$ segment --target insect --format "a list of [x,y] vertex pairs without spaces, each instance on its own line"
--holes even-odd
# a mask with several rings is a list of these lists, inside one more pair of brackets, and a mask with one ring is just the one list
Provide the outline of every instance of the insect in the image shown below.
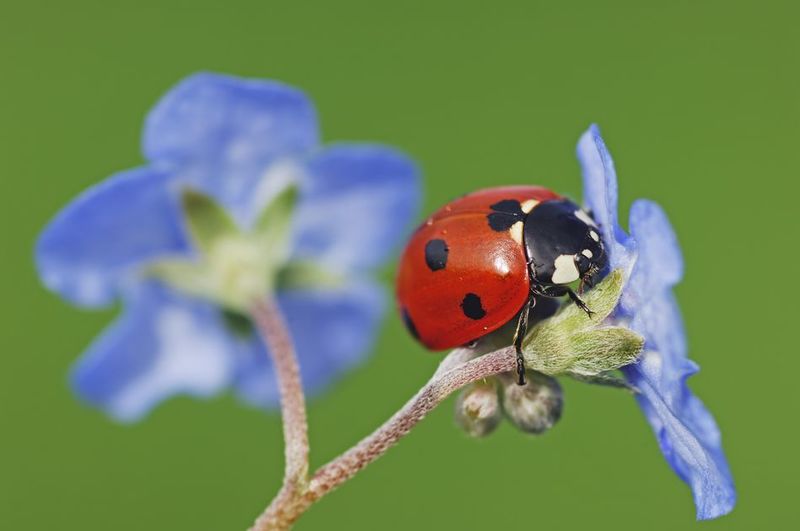
[[591,311],[569,285],[580,280],[579,291],[586,285],[591,286],[595,275],[604,268],[607,260],[598,227],[590,215],[571,201],[546,188],[537,186],[507,186],[480,190],[455,200],[433,213],[413,234],[405,249],[400,261],[396,290],[401,315],[411,334],[430,350],[441,350],[467,344],[498,329],[516,317],[517,321],[514,340],[517,357],[518,384],[525,385],[525,368],[520,348],[527,329],[529,313],[540,297],[552,298],[566,296],[591,316]]

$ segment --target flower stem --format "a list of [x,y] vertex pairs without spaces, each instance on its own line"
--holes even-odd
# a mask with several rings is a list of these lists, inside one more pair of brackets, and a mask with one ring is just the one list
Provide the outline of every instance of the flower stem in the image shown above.
[[[283,485],[274,500],[255,523],[253,529],[257,530],[286,528],[293,519],[288,519],[295,513],[291,508],[295,503],[307,491],[309,464],[308,458],[309,450],[305,402],[299,369],[292,341],[281,313],[274,298],[266,297],[252,306],[251,315],[259,333],[266,345],[276,371],[279,389],[285,446],[285,467]],[[270,523],[287,522],[281,528]]]
[[382,455],[405,435],[431,411],[453,392],[471,383],[485,378],[491,375],[516,370],[516,357],[513,347],[508,347],[484,355],[464,363],[433,377],[426,385],[386,422],[352,448],[319,469],[312,478],[309,487],[309,497],[311,502],[315,501],[355,475],[360,470]]
[[[308,472],[307,457],[308,452],[304,404],[296,363],[288,336],[274,302],[267,301],[253,307],[253,317],[262,335],[270,347],[280,382],[281,400],[286,442],[287,469],[283,486],[273,501],[257,519],[250,531],[259,531],[287,529],[317,500],[351,478],[359,471],[382,455],[404,436],[432,410],[453,392],[473,382],[495,374],[516,370],[516,356],[512,347],[506,347],[473,359],[475,353],[467,349],[456,349],[445,358],[432,378],[396,413],[381,426],[353,447],[319,469],[307,483],[289,472],[294,470]],[[299,459],[303,466],[299,466],[293,459]]]

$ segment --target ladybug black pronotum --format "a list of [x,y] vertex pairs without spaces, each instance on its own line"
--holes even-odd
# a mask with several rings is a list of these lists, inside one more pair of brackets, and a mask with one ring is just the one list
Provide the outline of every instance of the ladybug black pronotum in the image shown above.
[[518,321],[514,341],[518,359],[517,368],[520,384],[524,384],[524,365],[521,355],[521,344],[526,332],[528,315],[538,297],[559,297],[568,295],[574,303],[591,313],[569,284],[579,280],[590,285],[595,274],[605,266],[606,256],[597,226],[591,216],[569,200],[545,188],[536,186],[510,186],[485,189],[464,196],[444,206],[427,219],[412,236],[402,256],[397,281],[397,295],[402,317],[412,335],[431,350],[441,350],[467,344],[498,329],[516,317]]

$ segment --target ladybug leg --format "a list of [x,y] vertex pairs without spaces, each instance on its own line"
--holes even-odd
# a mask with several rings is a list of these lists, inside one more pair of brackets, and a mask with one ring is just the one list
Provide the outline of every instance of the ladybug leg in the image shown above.
[[567,288],[567,294],[573,303],[585,312],[591,318],[595,312],[588,308],[588,307],[584,302],[572,289]]
[[571,288],[564,286],[547,286],[540,285],[532,287],[532,291],[537,294],[550,298],[555,298],[568,295],[571,301],[591,317],[594,313]]
[[528,323],[529,314],[535,304],[535,299],[531,291],[528,300],[521,311],[518,319],[513,341],[517,357],[516,362],[516,367],[518,378],[517,384],[521,386],[526,385],[525,372],[525,363],[522,354],[522,343],[526,335]]
[[566,295],[566,288],[562,286],[550,286],[544,285],[538,284],[540,285],[532,285],[531,290],[534,293],[538,295],[550,298],[557,298]]

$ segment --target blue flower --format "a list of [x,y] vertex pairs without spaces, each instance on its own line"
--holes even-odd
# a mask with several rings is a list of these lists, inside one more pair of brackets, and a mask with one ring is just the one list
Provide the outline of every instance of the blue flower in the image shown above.
[[188,188],[202,192],[223,206],[240,227],[248,227],[271,198],[289,182],[299,187],[299,198],[292,220],[289,263],[312,264],[339,282],[279,289],[276,296],[296,345],[304,384],[309,391],[319,390],[344,371],[360,362],[372,344],[383,311],[384,295],[378,284],[363,274],[384,263],[415,215],[419,198],[417,169],[411,160],[391,148],[367,144],[338,144],[320,147],[315,110],[304,93],[279,83],[202,73],[183,80],[160,101],[146,118],[143,137],[144,166],[116,174],[85,192],[60,212],[39,237],[35,259],[44,284],[70,302],[83,307],[105,307],[120,299],[125,307],[121,315],[89,348],[73,369],[71,380],[77,395],[122,421],[137,420],[164,399],[180,393],[208,398],[231,386],[245,402],[264,407],[276,406],[278,394],[267,352],[255,335],[232,325],[231,316],[214,303],[181,292],[147,274],[148,267],[162,259],[189,258],[197,255],[181,211],[180,192]]
[[665,214],[657,204],[646,200],[637,200],[631,207],[629,224],[630,236],[621,228],[617,219],[617,181],[613,162],[596,126],[592,126],[580,139],[577,150],[583,172],[585,201],[599,223],[609,254],[610,268],[623,268],[629,275],[617,312],[617,318],[629,322],[630,327],[645,338],[645,352],[637,363],[623,368],[626,380],[641,391],[637,396],[638,402],[654,431],[664,456],[678,476],[691,486],[699,519],[715,518],[732,511],[736,500],[736,494],[732,478],[721,446],[719,429],[710,413],[687,386],[686,379],[698,371],[698,366],[687,357],[686,338],[678,306],[671,289],[682,278],[683,264],[680,249],[674,232]]

